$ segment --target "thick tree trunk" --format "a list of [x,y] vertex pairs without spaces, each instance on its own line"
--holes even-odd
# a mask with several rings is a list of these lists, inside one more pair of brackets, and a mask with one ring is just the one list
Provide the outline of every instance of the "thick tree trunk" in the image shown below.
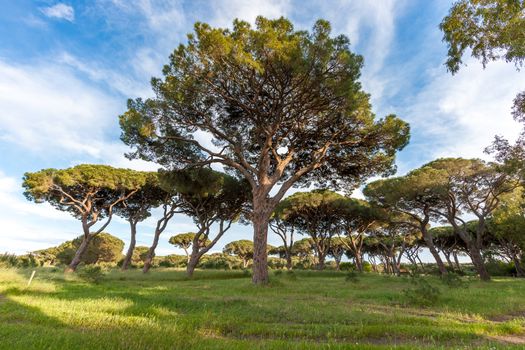
[[319,254],[318,255],[318,260],[317,269],[321,271],[324,270],[325,266],[325,255]]
[[200,259],[201,255],[197,253],[198,254],[194,254],[192,253],[188,262],[186,272],[188,277],[192,277],[195,269]]
[[363,272],[363,260],[362,255],[360,251],[356,251],[355,254],[354,261],[355,259],[356,268],[357,268],[359,272]]
[[77,268],[80,263],[83,256],[86,251],[93,236],[91,234],[87,235],[85,235],[71,262],[66,270],[66,272],[72,272],[76,271]]
[[427,246],[427,247],[434,258],[438,267],[439,271],[442,276],[447,275],[448,272],[433,242],[433,239],[431,235],[426,228],[427,227],[422,227],[421,230],[422,231],[424,240]]
[[130,244],[128,248],[128,250],[123,262],[121,268],[123,271],[128,269],[128,268],[131,263],[132,258],[136,243],[136,223],[132,221],[130,221],[130,236],[131,234],[130,240]]
[[268,208],[268,205],[266,195],[257,196],[254,194],[253,204],[254,208],[252,220],[254,231],[253,242],[254,240],[253,263],[253,267],[252,282],[257,285],[263,285],[269,282],[267,259],[267,240],[269,220],[271,212]]
[[474,242],[470,242],[468,245],[468,250],[469,248],[470,255],[472,262],[476,269],[479,275],[481,280],[485,281],[489,281],[491,279],[489,274],[484,263],[480,250],[475,246]]
[[525,277],[525,272],[522,266],[520,259],[514,253],[513,256],[513,261],[516,269],[517,277]]

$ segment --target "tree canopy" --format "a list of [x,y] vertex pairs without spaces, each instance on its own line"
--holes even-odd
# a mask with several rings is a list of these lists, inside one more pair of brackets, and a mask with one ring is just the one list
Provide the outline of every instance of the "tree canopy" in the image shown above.
[[525,42],[522,37],[525,30],[525,2],[521,0],[461,0],[455,2],[447,16],[441,22],[440,27],[444,34],[443,39],[448,45],[448,53],[447,68],[454,73],[458,71],[463,61],[463,56],[467,50],[471,49],[471,55],[482,62],[484,66],[489,62],[503,58],[506,62],[514,62],[518,67],[522,65],[525,58]]

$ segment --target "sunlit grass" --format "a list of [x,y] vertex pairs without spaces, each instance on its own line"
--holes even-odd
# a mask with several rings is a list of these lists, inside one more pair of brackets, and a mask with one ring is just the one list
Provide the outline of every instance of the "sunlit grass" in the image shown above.
[[519,339],[525,331],[525,281],[507,278],[491,282],[467,281],[467,288],[449,288],[433,277],[426,278],[441,289],[441,297],[435,305],[425,308],[407,304],[403,291],[410,286],[409,279],[368,274],[359,277],[359,282],[347,282],[343,272],[296,271],[293,278],[285,273],[273,277],[269,287],[256,287],[251,284],[249,275],[241,271],[197,271],[193,279],[186,278],[183,272],[171,269],[158,269],[145,276],[139,271],[110,271],[100,284],[89,284],[72,275],[64,275],[59,269],[37,269],[36,276],[30,287],[26,287],[30,270],[0,270],[0,348],[17,349],[41,348],[58,349],[88,348],[93,349],[169,349],[192,348],[202,349],[305,348],[355,348],[386,349],[394,347],[411,349],[428,348],[524,348],[492,337],[513,335]]

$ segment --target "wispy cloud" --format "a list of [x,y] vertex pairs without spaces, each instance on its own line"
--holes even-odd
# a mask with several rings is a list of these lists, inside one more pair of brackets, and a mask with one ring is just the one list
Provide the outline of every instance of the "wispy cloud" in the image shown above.
[[62,3],[58,3],[52,6],[41,8],[42,13],[48,17],[62,19],[71,22],[73,22],[75,18],[75,12],[73,7],[69,5]]

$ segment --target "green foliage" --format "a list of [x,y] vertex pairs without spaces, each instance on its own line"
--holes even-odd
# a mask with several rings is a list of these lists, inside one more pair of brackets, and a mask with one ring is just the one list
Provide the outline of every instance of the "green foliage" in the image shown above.
[[466,288],[469,286],[465,282],[461,277],[461,276],[453,272],[449,272],[445,275],[441,276],[441,279],[442,283],[451,288]]
[[[323,20],[317,21],[311,32],[294,30],[292,23],[284,18],[272,20],[258,16],[255,28],[246,22],[235,20],[232,29],[213,28],[203,23],[196,23],[194,33],[188,36],[188,42],[179,46],[173,53],[163,71],[164,77],[151,80],[156,95],[154,99],[128,101],[128,111],[121,116],[122,140],[136,149],[131,156],[153,161],[171,168],[194,164],[209,157],[213,152],[190,136],[196,131],[208,132],[213,138],[212,143],[225,149],[219,156],[214,155],[210,161],[234,167],[252,180],[258,176],[257,164],[260,156],[271,149],[287,148],[292,160],[275,181],[291,178],[297,170],[315,163],[324,164],[323,167],[309,169],[299,181],[324,183],[328,177],[344,186],[352,187],[371,174],[392,172],[395,152],[405,146],[408,140],[409,129],[407,124],[391,115],[381,120],[374,120],[368,96],[362,89],[359,80],[363,58],[350,51],[348,38],[341,35],[332,37],[330,24]],[[263,169],[265,176],[281,161],[271,153],[267,169]],[[260,135],[268,134],[271,144],[261,149]],[[330,140],[329,149],[316,159],[313,155],[325,145]],[[271,92],[285,90],[287,94],[276,94]],[[287,113],[276,113],[279,109]]]
[[353,283],[356,283],[360,281],[359,278],[359,274],[355,271],[352,270],[347,273],[345,277],[345,281]]
[[3,268],[16,267],[18,264],[18,257],[14,254],[10,254],[6,252],[1,255],[0,256],[0,267]]
[[491,275],[498,276],[515,276],[516,274],[516,270],[514,264],[501,261],[497,260],[493,260],[489,261],[485,264],[487,269]]
[[523,14],[525,10],[525,2],[521,0],[461,0],[454,3],[449,13],[440,24],[440,28],[444,33],[443,39],[448,45],[448,53],[447,68],[454,73],[458,71],[463,61],[463,55],[469,48],[473,57],[482,61],[484,66],[490,61],[502,59],[508,62],[514,62],[518,67],[522,65],[525,58],[525,42],[522,37],[525,30],[525,18]]
[[249,240],[239,240],[237,241],[233,241],[225,245],[223,249],[223,253],[228,254],[235,255],[239,257],[244,260],[248,260],[253,258],[253,242]]
[[170,255],[162,257],[156,257],[155,260],[155,265],[162,267],[172,267],[181,268],[186,267],[187,263],[187,259],[185,256],[172,254],[174,255]]
[[434,286],[426,279],[419,277],[412,277],[411,280],[413,287],[405,289],[403,291],[406,301],[409,305],[420,306],[431,306],[435,305],[439,301],[441,296],[441,292],[438,288]]
[[203,256],[198,266],[199,268],[208,269],[221,269],[226,270],[241,269],[243,268],[243,264],[242,260],[236,257],[227,254],[217,253],[209,254]]
[[101,282],[105,274],[101,266],[95,265],[86,265],[88,266],[83,266],[77,273],[80,278],[87,282],[97,284]]
[[[133,191],[146,183],[147,173],[124,169],[119,169],[104,165],[81,164],[74,167],[60,170],[54,169],[46,169],[33,173],[25,173],[23,181],[24,193],[27,198],[38,203],[45,201],[61,211],[67,211],[79,219],[84,211],[94,219],[93,215],[97,211],[97,218],[104,218],[111,204],[116,202],[127,191]],[[90,210],[79,203],[87,199],[91,204]]]

